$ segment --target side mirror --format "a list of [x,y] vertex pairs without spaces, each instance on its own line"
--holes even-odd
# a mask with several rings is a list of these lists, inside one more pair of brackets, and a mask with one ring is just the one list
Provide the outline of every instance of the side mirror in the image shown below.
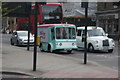
[[17,37],[17,35],[13,35],[16,37]]
[[107,36],[108,36],[108,33],[104,34]]
[[34,37],[34,34],[31,35]]

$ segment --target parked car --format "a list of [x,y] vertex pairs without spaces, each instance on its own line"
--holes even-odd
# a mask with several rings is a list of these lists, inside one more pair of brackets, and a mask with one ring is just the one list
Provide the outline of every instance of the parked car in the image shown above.
[[[13,45],[15,44],[19,46],[22,45],[27,45],[28,41],[28,31],[15,31],[15,33],[14,31],[10,40],[12,46]],[[33,45],[34,43],[34,38],[32,34],[30,32],[30,45]]]
[[[106,50],[111,53],[112,53],[115,46],[114,40],[112,38],[108,38],[107,35],[109,34],[105,34],[104,30],[100,27],[92,26],[88,26],[87,29],[87,48],[89,52],[94,52],[96,50],[101,50],[105,51]],[[81,48],[84,48],[84,40],[85,36],[84,35],[85,27],[77,27],[77,38],[76,36],[77,42],[77,46]]]

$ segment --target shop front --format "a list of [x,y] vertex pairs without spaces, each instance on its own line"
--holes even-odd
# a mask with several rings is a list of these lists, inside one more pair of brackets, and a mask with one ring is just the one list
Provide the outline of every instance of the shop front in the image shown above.
[[106,31],[104,32],[108,33],[109,37],[110,37],[117,40],[119,36],[120,32],[119,33],[120,29],[120,15],[119,11],[113,12],[114,11],[109,12],[105,11],[107,12],[103,11],[105,12],[101,13],[103,12],[97,13],[97,26],[103,27],[102,28]]

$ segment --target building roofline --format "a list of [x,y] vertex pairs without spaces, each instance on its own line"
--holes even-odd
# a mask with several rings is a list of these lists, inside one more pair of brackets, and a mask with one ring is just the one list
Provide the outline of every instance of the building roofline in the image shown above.
[[102,11],[98,11],[94,14],[101,14],[108,13],[112,13],[120,11],[120,9],[115,9],[113,10]]

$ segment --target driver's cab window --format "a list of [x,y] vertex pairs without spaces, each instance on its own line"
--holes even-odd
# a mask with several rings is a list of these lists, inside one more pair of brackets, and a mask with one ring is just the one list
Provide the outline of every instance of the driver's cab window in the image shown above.
[[56,39],[61,39],[61,34],[60,33],[61,29],[60,28],[56,28]]
[[[85,30],[82,30],[81,35],[83,37],[85,37]],[[88,36],[88,30],[87,32],[87,38]]]
[[82,31],[82,36],[85,36],[85,30]]
[[55,38],[54,32],[54,28],[51,28],[51,37],[53,41]]
[[81,36],[82,30],[77,30],[77,36]]

